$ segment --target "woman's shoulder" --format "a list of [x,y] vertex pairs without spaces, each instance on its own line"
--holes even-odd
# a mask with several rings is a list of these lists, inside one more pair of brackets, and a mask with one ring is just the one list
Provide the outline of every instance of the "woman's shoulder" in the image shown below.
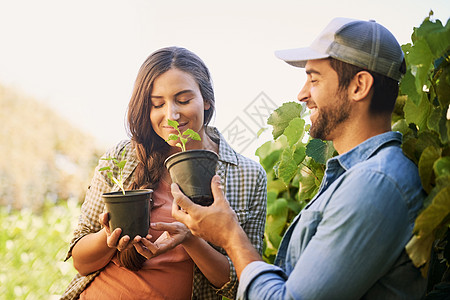
[[[109,157],[120,158],[124,153],[124,159],[129,158],[134,155],[134,148],[132,144],[131,140],[122,140],[113,146],[108,149],[105,154],[104,157]],[[126,151],[125,152],[125,153],[122,152]]]
[[224,161],[242,170],[257,174],[264,174],[265,176],[265,171],[259,162],[258,162],[235,151],[227,142],[224,137],[216,128],[212,127],[213,133],[214,131],[215,136],[219,143],[219,157]]

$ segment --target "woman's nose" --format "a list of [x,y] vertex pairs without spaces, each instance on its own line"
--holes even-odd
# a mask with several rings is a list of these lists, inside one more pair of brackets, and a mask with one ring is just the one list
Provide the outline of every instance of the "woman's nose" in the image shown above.
[[308,99],[310,98],[310,84],[308,80],[307,80],[304,85],[302,89],[300,91],[297,97],[297,98],[300,102],[304,102],[309,100]]
[[180,116],[179,109],[179,107],[175,104],[171,104],[167,106],[168,108],[168,113],[167,111],[168,117],[169,119],[174,120],[178,120]]

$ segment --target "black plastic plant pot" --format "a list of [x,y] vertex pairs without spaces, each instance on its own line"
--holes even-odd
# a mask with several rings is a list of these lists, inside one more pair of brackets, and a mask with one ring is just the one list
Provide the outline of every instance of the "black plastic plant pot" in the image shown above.
[[144,238],[148,233],[150,221],[150,206],[153,190],[149,189],[144,189],[142,190],[136,190],[126,191],[124,195],[121,191],[108,193],[104,193],[102,196],[105,202],[107,210],[109,214],[109,224],[111,232],[118,227],[122,229],[121,237],[127,234],[132,240],[137,234]]
[[213,198],[211,188],[211,182],[212,178],[215,174],[218,160],[218,156],[215,152],[208,150],[188,150],[188,151],[176,153],[168,157],[165,161],[165,165],[168,170],[173,182],[178,184],[182,192],[187,196],[195,203],[204,206],[210,206],[213,202]]

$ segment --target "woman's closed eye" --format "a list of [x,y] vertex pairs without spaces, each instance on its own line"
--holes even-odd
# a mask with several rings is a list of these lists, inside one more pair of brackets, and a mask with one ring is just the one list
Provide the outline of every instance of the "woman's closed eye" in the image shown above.
[[156,109],[161,108],[164,106],[164,103],[158,104],[152,103],[152,107]]
[[177,99],[177,102],[183,105],[184,104],[189,104],[190,102],[193,98],[187,98],[189,99],[182,98],[184,99]]

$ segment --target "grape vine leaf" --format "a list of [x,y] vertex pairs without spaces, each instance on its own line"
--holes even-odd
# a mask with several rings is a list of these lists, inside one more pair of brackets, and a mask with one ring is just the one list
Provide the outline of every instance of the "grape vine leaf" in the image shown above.
[[446,176],[450,176],[450,157],[448,156],[444,157],[442,157],[435,161],[433,165],[433,169],[435,173],[436,177]]
[[282,135],[291,120],[297,117],[302,117],[306,110],[305,106],[299,103],[293,102],[287,102],[273,112],[268,119],[267,123],[273,127],[272,135],[275,140],[281,135]]
[[312,158],[318,163],[325,164],[328,159],[332,157],[335,151],[335,150],[331,142],[325,142],[319,139],[314,139],[310,140],[306,147],[306,155]]
[[439,158],[441,154],[439,149],[433,146],[429,146],[423,151],[420,157],[418,165],[419,174],[421,179],[424,190],[428,193],[430,193],[432,186],[433,165],[435,161]]
[[277,174],[276,172],[277,177],[281,178],[286,185],[288,185],[291,179],[293,178],[297,171],[298,167],[296,163],[294,158],[294,154],[293,150],[289,147],[288,147],[283,150],[283,151],[280,158],[280,161],[277,167]]
[[429,102],[425,94],[422,95],[419,105],[415,105],[412,101],[407,101],[404,108],[406,123],[413,123],[417,125],[421,130],[427,130],[427,119],[431,112],[432,106]]
[[282,198],[277,198],[277,193],[273,192],[268,192],[267,197],[267,217],[266,234],[271,244],[277,248],[281,241],[281,235],[285,227],[288,211],[287,203],[286,199]]
[[290,121],[288,125],[285,129],[283,133],[287,138],[290,146],[292,147],[295,144],[302,138],[304,134],[305,120],[302,119],[298,117],[295,117]]

